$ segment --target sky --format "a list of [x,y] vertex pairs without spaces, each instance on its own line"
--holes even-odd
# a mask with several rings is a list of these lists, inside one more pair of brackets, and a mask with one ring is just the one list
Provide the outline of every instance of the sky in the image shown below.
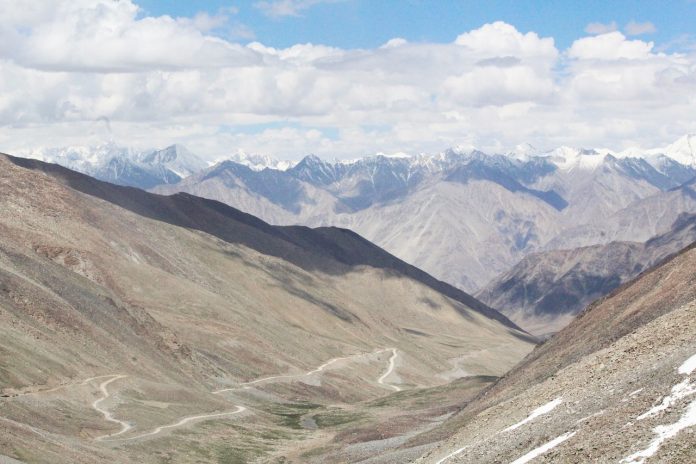
[[157,0],[37,0],[30,2],[0,1],[0,151],[22,153],[38,148],[111,142],[142,149],[180,143],[204,157],[215,160],[242,151],[295,160],[311,152],[326,158],[353,158],[368,154],[438,152],[454,145],[504,152],[526,142],[542,150],[562,145],[615,148],[664,146],[687,133],[696,132],[696,1],[548,1],[300,0],[203,1]]

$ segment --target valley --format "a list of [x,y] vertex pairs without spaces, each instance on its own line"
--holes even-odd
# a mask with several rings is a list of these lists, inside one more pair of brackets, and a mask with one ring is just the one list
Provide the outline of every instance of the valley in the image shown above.
[[1,218],[0,269],[0,306],[2,346],[0,446],[4,455],[23,462],[247,462],[251,460],[274,462],[358,462],[379,455],[417,457],[432,444],[402,447],[415,432],[432,429],[531,351],[536,341],[497,312],[460,291],[400,261],[353,234],[336,229],[277,228],[218,203],[186,195],[165,197],[100,182],[57,166],[3,156],[0,183],[3,210],[14,212]]
[[538,1],[197,0],[0,0],[0,464],[694,464],[696,453],[696,0],[607,2]]
[[[531,253],[474,297],[408,264],[348,230],[332,227],[274,226],[217,201],[182,193],[165,196],[103,182],[53,164],[5,156],[0,184],[4,211],[0,255],[3,352],[0,391],[3,454],[20,462],[247,462],[294,463],[492,462],[502,457],[518,464],[540,460],[595,460],[598,453],[636,463],[660,453],[683,453],[671,448],[671,437],[689,448],[680,432],[691,425],[689,360],[670,374],[677,357],[696,352],[690,341],[693,300],[693,247],[680,251],[696,241],[694,216],[688,212],[689,185],[650,194],[619,210],[618,218],[653,204],[681,205],[660,220],[638,234],[640,238],[665,229],[645,242],[621,241],[625,229],[603,224],[608,243]],[[445,199],[458,186],[449,181],[414,191],[414,198],[435,187]],[[481,179],[463,185],[470,200],[483,181],[489,194],[497,189]],[[559,229],[573,245],[591,237],[581,226],[577,234]],[[631,440],[616,442],[606,437],[630,432]],[[561,331],[542,344],[517,324],[544,338]],[[402,208],[406,203],[378,203],[376,208]],[[507,184],[496,201],[514,193]],[[684,416],[672,418],[676,406]]]

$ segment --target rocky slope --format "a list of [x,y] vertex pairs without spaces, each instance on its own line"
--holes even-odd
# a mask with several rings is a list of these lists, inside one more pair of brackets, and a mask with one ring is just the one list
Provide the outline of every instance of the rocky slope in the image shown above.
[[299,462],[355,462],[378,449],[385,451],[446,419],[464,399],[470,398],[510,368],[534,346],[532,340],[501,315],[466,294],[393,257],[353,233],[335,228],[275,227],[220,203],[184,194],[166,197],[101,182],[61,167],[2,155],[0,159],[0,211],[0,254],[0,457],[33,463],[166,462],[244,462],[295,459]]
[[417,462],[439,464],[505,462],[575,462],[672,463],[693,462],[696,456],[696,355],[696,246],[692,245],[669,260],[619,288],[607,297],[593,304],[568,326],[528,356],[521,364],[473,401],[466,403],[461,412],[438,428],[407,443],[403,447],[413,447],[446,437],[437,448],[426,454]]
[[509,271],[495,279],[476,295],[479,299],[500,310],[513,320],[531,332],[541,336],[559,330],[587,305],[596,299],[607,294],[623,283],[688,245],[696,241],[696,215],[684,215],[677,220],[669,232],[660,235],[644,243],[626,242],[617,242],[568,250],[557,250],[529,255]]

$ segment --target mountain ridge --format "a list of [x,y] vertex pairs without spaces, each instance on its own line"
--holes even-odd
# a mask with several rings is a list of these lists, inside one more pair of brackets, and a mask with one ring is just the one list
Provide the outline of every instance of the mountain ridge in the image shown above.
[[[494,278],[507,271],[530,253],[603,244],[613,241],[644,241],[668,230],[679,214],[696,212],[696,194],[687,182],[696,177],[696,167],[683,165],[663,154],[647,151],[582,150],[563,146],[542,154],[528,146],[509,155],[488,154],[472,148],[455,147],[433,155],[399,156],[378,155],[351,161],[330,162],[313,155],[279,169],[263,167],[264,163],[278,165],[268,157],[236,153],[237,161],[226,160],[175,182],[155,186],[149,190],[165,194],[183,192],[220,201],[277,225],[335,226],[354,230],[400,258],[469,293],[478,291]],[[166,170],[159,169],[157,176],[166,178]],[[106,179],[118,183],[117,175]]]
[[[644,240],[666,230],[680,212],[696,212],[696,203],[686,196],[674,204],[682,208],[675,211],[656,210],[662,202],[649,198],[677,188],[696,174],[696,169],[672,163],[654,166],[643,159],[618,157],[593,151],[578,152],[565,148],[545,157],[525,156],[518,159],[503,155],[489,155],[476,150],[450,150],[435,156],[397,157],[376,156],[347,163],[332,163],[310,156],[287,170],[263,169],[258,171],[227,161],[172,185],[155,187],[152,191],[171,194],[180,191],[218,200],[254,214],[273,224],[336,225],[354,230],[403,259],[466,291],[473,292],[532,252],[604,243],[611,240]],[[629,208],[653,211],[662,222],[628,229],[619,225],[630,215]],[[611,217],[609,231],[603,221]]]
[[[129,187],[118,186],[94,179],[86,175],[72,171],[57,165],[2,154],[13,164],[27,168],[42,171],[63,181],[76,190],[96,196],[142,215],[184,227],[192,228],[209,233],[227,241],[242,243],[262,253],[283,258],[304,268],[310,266],[309,261],[303,252],[313,252],[317,255],[328,254],[337,261],[349,266],[366,265],[383,269],[393,269],[418,281],[474,309],[515,329],[520,329],[501,314],[460,290],[434,278],[426,273],[382,250],[353,231],[332,227],[312,229],[304,226],[272,226],[256,217],[233,208],[221,202],[199,198],[185,193],[164,197]],[[275,237],[279,237],[298,248],[300,252],[279,248],[270,244],[256,233],[218,228],[203,211],[210,211],[223,217],[229,217],[249,227]],[[326,272],[334,271],[335,266],[329,263],[321,268]],[[135,197],[135,201],[130,201],[124,192]],[[206,220],[197,220],[196,217],[206,217]],[[138,205],[148,205],[145,209]]]
[[522,326],[540,336],[553,332],[569,321],[591,302],[610,293],[616,288],[696,241],[696,215],[682,214],[669,231],[643,242],[613,242],[603,245],[594,245],[575,249],[559,250],[535,253],[526,257],[509,271],[498,277],[477,293],[477,297],[498,308]]

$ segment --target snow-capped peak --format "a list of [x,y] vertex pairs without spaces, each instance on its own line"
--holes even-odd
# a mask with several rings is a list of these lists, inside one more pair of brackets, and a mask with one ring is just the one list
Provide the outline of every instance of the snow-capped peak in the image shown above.
[[562,146],[543,154],[547,157],[560,169],[565,171],[569,171],[574,169],[591,170],[595,169],[603,163],[608,155],[605,153],[601,153],[595,150],[579,149],[566,146]]
[[208,167],[208,163],[203,160],[182,145],[175,144],[160,150],[144,152],[137,157],[137,161],[146,165],[153,166],[160,166],[173,172],[182,178],[187,177]]
[[59,164],[86,173],[89,169],[103,164],[114,158],[120,158],[134,156],[137,152],[133,149],[120,146],[111,141],[105,143],[93,146],[44,147],[29,151],[21,154],[25,156],[47,162]]
[[244,165],[255,171],[260,171],[267,168],[284,171],[290,168],[296,164],[294,161],[280,160],[268,155],[256,154],[249,154],[239,149],[238,151],[225,159]]
[[515,146],[514,149],[507,153],[507,156],[523,161],[527,161],[531,157],[539,153],[539,152],[534,146],[529,143],[524,142]]
[[665,155],[682,164],[690,166],[696,166],[696,134],[686,134],[673,143],[669,145],[662,151]]
[[461,155],[468,155],[480,151],[476,147],[470,144],[460,144],[453,147],[446,151],[454,154]]

